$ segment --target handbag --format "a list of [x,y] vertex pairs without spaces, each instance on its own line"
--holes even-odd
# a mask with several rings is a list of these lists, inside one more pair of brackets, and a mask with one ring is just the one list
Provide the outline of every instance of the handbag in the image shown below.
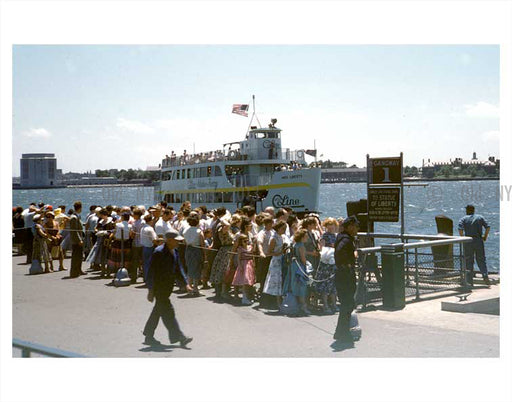
[[327,246],[322,248],[320,257],[320,261],[325,264],[329,265],[333,265],[335,264],[334,253],[334,248],[332,247],[327,247]]
[[41,265],[39,260],[37,260],[33,259],[31,265],[29,269],[29,274],[31,275],[36,274],[40,274],[44,272],[43,268]]
[[288,293],[283,300],[280,307],[279,308],[280,313],[287,315],[291,315],[295,314],[299,311],[299,307],[295,296],[294,296],[290,293]]

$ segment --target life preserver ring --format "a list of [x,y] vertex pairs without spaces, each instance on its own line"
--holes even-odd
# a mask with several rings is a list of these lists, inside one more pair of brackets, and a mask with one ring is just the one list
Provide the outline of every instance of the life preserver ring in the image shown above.
[[298,151],[297,152],[297,158],[299,159],[303,159],[304,157],[304,151],[300,150]]
[[228,158],[230,159],[234,159],[236,155],[236,152],[233,150],[232,150],[228,152]]

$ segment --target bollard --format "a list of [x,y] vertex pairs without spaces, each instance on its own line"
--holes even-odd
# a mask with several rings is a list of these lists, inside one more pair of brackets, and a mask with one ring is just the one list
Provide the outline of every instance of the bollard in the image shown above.
[[383,306],[387,308],[398,309],[403,309],[405,306],[405,289],[404,266],[404,259],[403,244],[397,244],[393,245],[382,245],[382,284]]

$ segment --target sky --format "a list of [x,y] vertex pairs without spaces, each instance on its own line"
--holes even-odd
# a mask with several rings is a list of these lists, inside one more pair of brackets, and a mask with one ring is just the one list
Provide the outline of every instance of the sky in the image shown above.
[[[222,143],[243,140],[253,111],[252,94],[256,96],[256,115],[263,126],[272,118],[277,118],[284,148],[311,149],[315,143],[321,158],[365,166],[367,156],[394,156],[403,151],[405,165],[421,166],[423,159],[442,160],[458,157],[470,159],[474,151],[480,159],[499,155],[499,45],[164,45],[154,46],[116,45],[14,45],[13,50],[13,176],[19,176],[19,159],[22,153],[42,152],[55,153],[58,167],[64,172],[114,168],[123,169],[156,166],[172,149],[180,155],[184,150],[200,152],[219,149]],[[249,117],[231,114],[234,103],[250,103]]]

